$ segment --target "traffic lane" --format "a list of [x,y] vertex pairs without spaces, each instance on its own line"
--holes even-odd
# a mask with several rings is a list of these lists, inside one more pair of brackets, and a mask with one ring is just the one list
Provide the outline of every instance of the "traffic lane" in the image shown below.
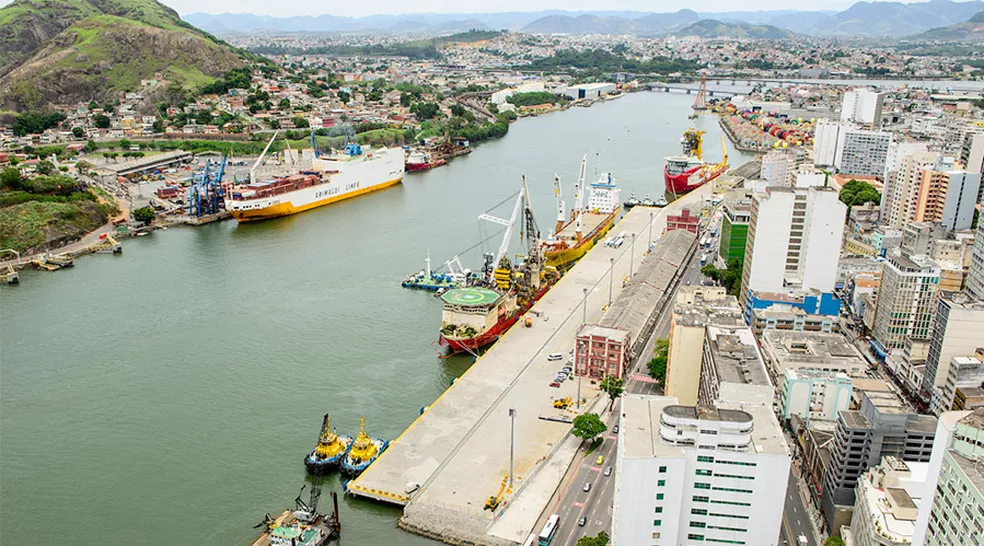
[[[588,517],[601,497],[606,481],[612,476],[607,477],[603,476],[604,467],[610,465],[615,456],[617,444],[614,434],[606,434],[605,441],[601,448],[586,456],[580,453],[575,456],[583,457],[565,494],[561,499],[557,514],[561,516],[557,537],[564,539],[561,544],[575,543],[578,537],[585,535],[584,529],[577,525],[578,519],[583,516]],[[618,412],[613,412],[606,421],[610,431],[617,422]],[[597,455],[602,455],[606,458],[602,465],[594,465]],[[587,481],[592,484],[589,492],[583,492],[583,486]],[[607,528],[603,524],[599,528]]]
[[815,546],[815,542],[812,527],[809,521],[809,516],[802,500],[797,479],[791,469],[787,487],[787,493],[785,505],[782,517],[782,525],[788,545],[799,546],[798,537],[805,536],[807,546]]

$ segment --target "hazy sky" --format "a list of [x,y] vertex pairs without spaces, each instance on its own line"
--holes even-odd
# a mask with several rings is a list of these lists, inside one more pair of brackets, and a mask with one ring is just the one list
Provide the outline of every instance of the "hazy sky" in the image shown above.
[[[560,9],[573,11],[610,10],[627,10],[657,12],[670,12],[685,8],[706,12],[769,10],[787,9],[808,10],[842,10],[853,4],[855,0],[800,0],[794,3],[787,0],[732,0],[726,3],[718,0],[609,0],[602,2],[591,0],[499,0],[495,2],[468,2],[461,0],[374,0],[368,2],[326,2],[322,0],[297,0],[283,3],[266,0],[161,0],[181,14],[198,12],[215,13],[249,13],[279,16],[331,14],[341,16],[360,16],[377,14],[426,13],[480,13],[514,11],[537,11],[547,9]],[[8,4],[13,0],[0,0],[0,6]],[[901,0],[906,3],[920,0]]]

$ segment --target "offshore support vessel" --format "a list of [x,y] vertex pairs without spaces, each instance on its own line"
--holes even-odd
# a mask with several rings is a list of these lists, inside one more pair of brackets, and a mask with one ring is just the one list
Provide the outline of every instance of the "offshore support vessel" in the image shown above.
[[[442,294],[443,306],[439,342],[453,353],[468,352],[473,353],[493,343],[539,300],[559,278],[559,271],[545,264],[543,249],[530,205],[528,188],[524,176],[522,189],[517,196],[511,219],[507,221],[484,214],[479,218],[506,226],[504,237],[496,255],[487,254],[480,283],[450,290]],[[505,256],[521,210],[523,214],[523,237],[527,255],[518,257],[515,263]]]
[[344,472],[352,476],[357,476],[376,460],[381,453],[388,447],[388,442],[378,438],[370,438],[365,431],[365,417],[361,418],[360,431],[341,463],[341,467]]
[[226,202],[226,208],[237,221],[244,222],[274,218],[294,214],[389,187],[401,182],[404,175],[404,153],[402,149],[363,150],[361,145],[350,143],[340,152],[323,156],[315,149],[311,169],[266,181],[255,181],[253,174],[272,143],[272,139],[253,167],[249,184],[233,187]]
[[665,159],[664,176],[666,191],[676,194],[686,193],[703,185],[713,180],[725,172],[728,168],[727,153],[722,135],[723,158],[721,162],[716,164],[706,163],[702,158],[703,151],[702,147],[704,131],[700,131],[690,128],[685,131],[682,140],[682,155],[669,156]]
[[312,486],[309,499],[306,503],[301,497],[304,487],[295,499],[295,510],[286,510],[275,518],[268,513],[263,521],[253,528],[266,527],[261,535],[253,542],[251,546],[320,546],[340,535],[337,494],[331,491],[334,508],[333,514],[326,515],[318,512],[317,507],[321,492],[321,486],[319,483]]
[[578,182],[575,188],[575,205],[571,212],[570,220],[566,217],[565,204],[559,177],[555,175],[554,185],[558,214],[554,234],[543,242],[543,246],[546,265],[564,272],[571,267],[592,248],[611,228],[621,209],[618,187],[613,181],[610,173],[602,173],[596,183],[590,185],[590,193],[587,207],[582,206],[585,192],[585,176],[587,159],[585,155],[582,160],[579,172]]
[[351,447],[353,442],[352,437],[335,434],[331,428],[330,414],[325,413],[317,445],[312,452],[305,457],[304,462],[309,472],[316,475],[322,474],[337,467]]

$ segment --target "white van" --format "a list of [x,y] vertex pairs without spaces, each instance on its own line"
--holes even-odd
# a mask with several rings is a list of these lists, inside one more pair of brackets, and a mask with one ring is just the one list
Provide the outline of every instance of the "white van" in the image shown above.
[[562,359],[563,357],[564,356],[560,353],[552,353],[548,355],[547,360],[550,361],[557,361]]

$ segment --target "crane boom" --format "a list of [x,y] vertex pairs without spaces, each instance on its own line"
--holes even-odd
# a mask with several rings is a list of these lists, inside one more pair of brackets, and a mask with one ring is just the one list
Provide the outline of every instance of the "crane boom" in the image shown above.
[[555,234],[560,232],[566,219],[565,201],[564,200],[562,191],[562,187],[559,176],[555,173],[554,180],[554,189],[558,214],[555,229]]
[[502,241],[495,257],[494,267],[498,265],[507,252],[509,243],[511,239],[517,219],[522,208],[524,195],[524,191],[520,191],[517,195],[511,218],[507,220],[495,217],[488,214],[479,215],[479,219],[507,226],[506,227]]
[[279,133],[279,129],[277,129],[266,146],[261,154],[253,165],[250,170],[250,183],[254,182],[255,169],[256,170],[268,151],[270,147]]
[[584,194],[586,191],[585,187],[586,165],[587,157],[585,153],[582,159],[579,171],[578,182],[576,192],[576,201],[575,206],[577,211],[575,229],[579,246],[582,241],[582,224],[583,202]]

